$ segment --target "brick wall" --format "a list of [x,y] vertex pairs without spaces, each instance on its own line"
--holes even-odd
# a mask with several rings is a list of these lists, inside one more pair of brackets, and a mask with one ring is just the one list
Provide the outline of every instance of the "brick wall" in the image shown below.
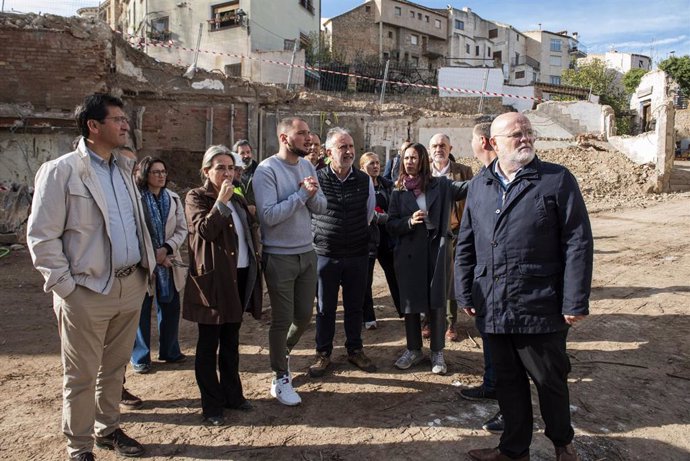
[[206,137],[207,115],[211,116],[207,109],[213,108],[212,116],[213,126],[211,143],[232,147],[232,138],[236,141],[247,137],[247,104],[235,103],[234,131],[234,138],[231,137],[231,104],[215,104],[196,101],[178,102],[146,99],[148,100],[128,101],[128,110],[144,109],[142,120],[142,147],[139,152],[139,158],[148,155],[161,157],[170,164],[172,180],[182,187],[194,187],[200,184],[197,173],[206,147]]
[[[374,2],[368,2],[355,9],[332,20],[332,50],[335,57],[344,59],[347,62],[352,62],[357,57],[366,57],[371,55],[378,56],[379,52],[379,25],[374,23],[375,7]],[[367,6],[370,6],[369,12],[365,11]]]
[[110,55],[103,43],[76,38],[66,31],[31,29],[0,28],[0,99],[4,103],[31,103],[36,111],[70,111],[82,100],[84,95],[105,89],[110,60]]

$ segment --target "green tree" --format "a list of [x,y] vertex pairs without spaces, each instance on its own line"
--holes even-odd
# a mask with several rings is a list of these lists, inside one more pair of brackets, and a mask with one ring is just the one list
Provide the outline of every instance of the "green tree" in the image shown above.
[[599,95],[599,103],[611,106],[616,116],[616,122],[618,130],[618,134],[629,134],[631,130],[631,123],[628,112],[629,108],[629,97],[620,89],[620,85],[617,82],[617,74],[615,70],[607,68],[605,64],[602,60],[596,58],[591,61],[585,63],[578,66],[574,69],[568,69],[563,72],[561,77],[563,84],[583,88],[591,89],[592,93]]
[[673,56],[659,63],[658,68],[664,71],[678,83],[682,92],[686,97],[690,98],[690,55],[683,55],[685,56],[677,57]]
[[630,95],[634,93],[638,87],[642,78],[648,71],[644,69],[638,68],[634,68],[625,73],[622,80],[623,85],[625,89],[626,94]]

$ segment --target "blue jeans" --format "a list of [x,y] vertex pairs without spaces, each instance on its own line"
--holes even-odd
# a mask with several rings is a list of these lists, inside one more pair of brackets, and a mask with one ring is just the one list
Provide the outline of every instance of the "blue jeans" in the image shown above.
[[334,258],[318,255],[317,263],[318,279],[318,298],[316,320],[316,352],[330,357],[333,347],[333,341],[335,333],[336,313],[339,289],[342,285],[343,293],[344,325],[346,336],[345,346],[349,355],[363,348],[361,334],[363,318],[362,308],[365,294],[367,279],[368,255],[340,258]]
[[486,334],[481,334],[483,345],[484,367],[483,386],[486,391],[494,391],[496,387],[496,382],[495,373],[491,361],[490,345]]
[[[161,303],[156,300],[159,337],[159,360],[178,360],[181,354],[178,338],[180,311],[179,294],[176,290],[171,301],[167,303]],[[140,319],[131,359],[131,363],[135,365],[151,364],[150,347],[151,325],[151,309],[154,299],[151,295],[146,294],[142,305]]]

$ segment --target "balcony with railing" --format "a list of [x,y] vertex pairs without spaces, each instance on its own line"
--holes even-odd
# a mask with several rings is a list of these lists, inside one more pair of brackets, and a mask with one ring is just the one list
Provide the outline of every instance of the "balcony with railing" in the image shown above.
[[540,62],[528,56],[522,56],[517,59],[511,59],[511,67],[516,68],[516,67],[525,66],[532,68],[533,70],[540,71]]

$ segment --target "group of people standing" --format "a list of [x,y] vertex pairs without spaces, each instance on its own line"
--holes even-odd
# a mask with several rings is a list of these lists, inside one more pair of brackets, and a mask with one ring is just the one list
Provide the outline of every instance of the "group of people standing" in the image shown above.
[[[547,436],[553,441],[558,461],[577,460],[568,406],[566,338],[569,326],[587,316],[592,267],[592,237],[584,203],[574,178],[564,167],[539,161],[533,152],[534,134],[527,118],[515,112],[498,116],[493,123],[475,126],[471,150],[485,165],[474,180],[470,169],[450,160],[452,147],[447,134],[434,135],[428,145],[406,142],[382,176],[379,156],[366,152],[355,169],[356,150],[351,133],[340,127],[330,129],[324,143],[327,161],[319,154],[321,142],[301,117],[285,118],[278,125],[279,152],[256,164],[248,142],[232,147],[212,146],[204,153],[200,170],[203,185],[186,193],[184,208],[178,195],[167,189],[168,166],[161,159],[146,157],[137,165],[117,150],[126,144],[129,125],[120,100],[108,95],[91,95],[77,110],[76,117],[82,136],[75,151],[43,165],[38,172],[27,238],[36,268],[46,277],[45,291],[52,291],[61,339],[64,372],[63,423],[70,459],[93,461],[93,444],[129,456],[141,456],[145,448],[119,428],[119,407],[127,360],[138,373],[150,369],[150,308],[157,302],[160,335],[159,360],[176,363],[185,360],[177,338],[182,289],[182,317],[199,325],[194,366],[205,424],[225,425],[224,409],[250,411],[253,405],[244,397],[239,371],[239,332],[245,312],[260,319],[264,280],[271,304],[269,350],[272,379],[269,393],[284,405],[300,405],[301,398],[291,383],[290,354],[311,322],[316,297],[315,359],[307,373],[316,378],[327,373],[333,353],[338,295],[342,288],[347,361],[367,373],[378,369],[364,350],[362,328],[377,329],[371,290],[375,261],[382,265],[397,312],[405,322],[406,348],[394,365],[405,370],[423,361],[423,337],[430,338],[431,372],[447,373],[443,352],[446,340],[457,340],[457,306],[476,320],[484,342],[485,374],[482,386],[461,391],[468,398],[497,398],[501,412],[488,423],[500,424],[503,431],[499,447],[468,452],[476,460],[528,459],[532,430],[532,413],[528,376],[537,385]],[[190,263],[183,263],[178,249],[187,238]]]

